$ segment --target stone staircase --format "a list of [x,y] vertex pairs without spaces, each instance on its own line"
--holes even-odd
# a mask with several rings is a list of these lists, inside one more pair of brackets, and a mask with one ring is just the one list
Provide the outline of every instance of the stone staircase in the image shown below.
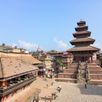
[[86,62],[79,62],[78,69],[77,78],[77,82],[80,83],[86,83],[88,79],[88,75],[87,64]]
[[102,84],[102,68],[98,65],[95,63],[88,63],[87,68],[88,66],[89,72],[89,80],[90,78],[89,83],[92,84],[98,85]]
[[102,68],[95,63],[78,63],[80,64],[76,63],[72,63],[68,68],[63,70],[63,72],[58,74],[58,78],[54,79],[57,81],[66,82],[72,82],[76,83],[76,82],[80,83],[84,83],[88,82],[89,84],[102,85]]
[[69,67],[63,70],[63,72],[58,74],[58,78],[54,79],[57,81],[66,82],[77,82],[77,72],[78,64],[76,63],[72,63]]

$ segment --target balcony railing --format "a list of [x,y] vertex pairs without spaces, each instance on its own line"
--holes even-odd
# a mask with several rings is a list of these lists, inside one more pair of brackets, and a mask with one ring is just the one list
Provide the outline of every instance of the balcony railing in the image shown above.
[[12,93],[21,88],[29,84],[35,80],[37,79],[33,77],[31,77],[31,78],[23,80],[22,82],[17,82],[19,83],[13,84],[13,85],[6,88],[0,88],[0,98],[7,95]]

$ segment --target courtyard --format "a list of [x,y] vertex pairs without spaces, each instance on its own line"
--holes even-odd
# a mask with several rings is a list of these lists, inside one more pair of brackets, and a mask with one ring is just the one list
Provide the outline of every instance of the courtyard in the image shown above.
[[[53,102],[102,102],[102,86],[98,85],[87,85],[87,88],[85,88],[85,85],[81,84],[79,84],[81,85],[67,82],[66,83],[64,82],[55,82],[54,79],[49,79],[45,80],[42,78],[37,78],[37,80],[35,81],[28,87],[24,90],[21,91],[17,93],[18,94],[11,97],[13,98],[8,99],[7,102],[32,102],[34,95],[38,94],[39,96],[39,102],[51,102],[48,100],[45,101],[44,98],[42,101],[41,97],[45,97],[46,95],[46,97],[51,96],[52,93],[55,92],[56,92],[57,97],[55,98],[57,99],[50,101]],[[59,85],[60,85],[62,89],[61,92],[59,92],[56,90]]]
[[[102,86],[88,85],[87,86],[87,90],[84,85],[81,85],[69,83],[59,83],[62,87],[62,90],[60,94],[59,92],[59,94],[55,101],[53,102],[102,102]],[[56,83],[57,86],[59,84],[57,83]]]

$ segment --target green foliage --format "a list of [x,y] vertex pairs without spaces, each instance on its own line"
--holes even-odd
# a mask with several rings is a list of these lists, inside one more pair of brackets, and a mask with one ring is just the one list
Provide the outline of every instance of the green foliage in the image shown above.
[[64,65],[62,61],[62,59],[58,58],[54,61],[56,61],[56,65],[63,67]]
[[46,53],[55,53],[59,52],[55,50],[51,50]]

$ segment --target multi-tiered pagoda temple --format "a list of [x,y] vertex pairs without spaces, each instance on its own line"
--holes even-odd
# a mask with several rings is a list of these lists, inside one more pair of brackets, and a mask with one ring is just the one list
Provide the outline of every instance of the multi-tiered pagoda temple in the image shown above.
[[[78,82],[82,83],[86,82],[90,84],[102,84],[102,68],[98,65],[97,64],[95,61],[95,56],[94,56],[97,51],[99,51],[99,49],[90,45],[96,41],[94,39],[90,38],[91,33],[92,32],[88,31],[88,26],[86,26],[86,22],[85,21],[81,21],[77,23],[78,27],[75,28],[76,32],[73,35],[75,39],[74,38],[71,42],[70,40],[70,43],[75,46],[67,51],[71,53],[72,53],[74,58],[72,63],[67,67],[69,68],[64,69],[62,73],[61,71],[58,75],[58,79],[57,77],[56,81],[63,81]],[[85,62],[89,61],[88,62],[88,63]]]
[[93,61],[93,57],[92,57],[95,52],[99,51],[99,49],[95,47],[91,46],[89,46],[95,42],[95,39],[90,38],[91,33],[92,32],[88,31],[88,26],[86,26],[86,22],[85,21],[81,21],[77,23],[77,27],[75,29],[76,31],[73,35],[75,39],[74,38],[71,42],[70,40],[70,43],[75,46],[67,51],[71,52],[74,56],[74,60],[75,62],[82,61],[87,61],[92,62]]

